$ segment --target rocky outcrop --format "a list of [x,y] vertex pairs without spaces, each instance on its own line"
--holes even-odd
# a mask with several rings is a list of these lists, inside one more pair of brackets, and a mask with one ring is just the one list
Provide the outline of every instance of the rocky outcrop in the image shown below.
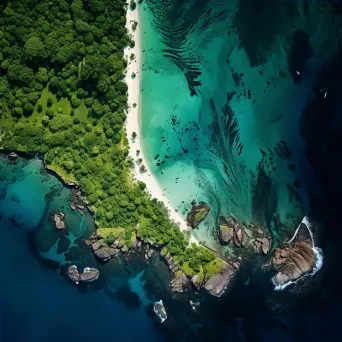
[[99,275],[99,271],[97,269],[88,267],[84,268],[83,272],[79,273],[76,265],[73,265],[68,268],[67,273],[70,279],[77,284],[81,282],[92,282],[98,279]]
[[183,272],[179,270],[179,271],[174,274],[174,276],[170,282],[170,286],[173,292],[183,293],[184,292],[188,291],[190,283],[188,278],[187,277]]
[[12,152],[8,154],[8,157],[9,161],[13,162],[17,161],[18,157],[18,155],[14,152]]
[[225,217],[221,216],[219,219],[219,237],[222,243],[228,243],[233,239],[234,233],[233,223],[232,225],[231,222],[228,222]]
[[200,202],[197,206],[195,201],[192,202],[192,207],[190,211],[187,215],[187,222],[190,227],[195,228],[205,219],[208,214],[210,210],[210,209],[209,205],[203,202]]
[[167,313],[162,300],[160,300],[154,304],[154,308],[153,309],[155,313],[159,318],[161,321],[161,323],[167,319]]
[[56,229],[63,230],[61,229],[65,229],[65,214],[63,213],[56,213],[54,216],[54,220]]
[[219,296],[223,293],[235,272],[237,268],[236,267],[239,267],[239,263],[235,263],[236,268],[233,264],[227,263],[226,263],[224,268],[222,269],[220,273],[214,275],[207,280],[204,285],[204,288],[209,291],[212,295]]
[[256,238],[253,242],[254,251],[257,253],[266,255],[269,252],[271,245],[270,239],[268,237],[265,237],[261,238]]
[[93,248],[95,256],[103,261],[107,261],[115,256],[121,251],[115,247],[111,246],[98,248],[96,249],[94,251],[94,246],[95,248],[98,246],[95,244],[93,244]]
[[283,285],[291,281],[297,280],[306,273],[313,270],[315,262],[315,255],[311,238],[311,236],[305,233],[307,229],[306,225],[302,223],[300,229],[299,229],[295,238],[290,244],[281,248],[277,248],[270,263],[273,269],[278,272],[272,280],[275,285]]
[[231,217],[230,216],[228,220],[224,217],[222,215],[219,219],[219,228],[218,230],[220,241],[225,244],[229,243],[232,241],[236,247],[245,247],[248,241],[248,237],[246,232],[246,228],[236,220]]

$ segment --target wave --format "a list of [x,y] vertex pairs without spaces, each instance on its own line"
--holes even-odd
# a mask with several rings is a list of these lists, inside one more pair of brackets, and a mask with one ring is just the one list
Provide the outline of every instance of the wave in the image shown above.
[[304,279],[305,278],[314,276],[323,266],[324,261],[323,263],[324,258],[322,249],[316,246],[315,243],[313,234],[310,228],[313,226],[310,221],[309,217],[305,216],[299,225],[295,232],[293,236],[287,243],[291,243],[295,238],[302,224],[304,224],[308,230],[310,235],[313,247],[313,249],[315,256],[315,263],[312,272],[304,274],[303,276],[294,281],[290,281],[282,285],[277,285],[275,284],[273,278],[272,281],[275,286],[274,290],[279,291],[281,291],[293,284],[295,284],[300,280]]

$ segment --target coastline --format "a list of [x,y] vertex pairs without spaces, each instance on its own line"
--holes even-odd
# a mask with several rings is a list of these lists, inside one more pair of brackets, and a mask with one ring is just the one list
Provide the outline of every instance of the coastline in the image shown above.
[[[193,235],[191,229],[187,224],[185,219],[180,215],[170,203],[150,169],[143,152],[142,139],[140,135],[140,122],[139,118],[140,114],[140,60],[141,56],[140,37],[139,33],[140,29],[139,13],[138,6],[132,11],[129,6],[129,0],[127,2],[128,6],[127,11],[126,27],[129,34],[135,42],[134,48],[128,47],[125,48],[125,57],[128,62],[125,80],[128,86],[128,109],[126,122],[125,126],[126,132],[130,147],[129,156],[135,161],[133,170],[134,179],[146,183],[146,191],[150,194],[152,198],[156,198],[163,202],[169,213],[170,219],[178,223],[181,231],[190,231],[189,242],[199,244],[197,240]],[[138,22],[136,29],[132,31],[132,25],[134,21]],[[145,172],[140,172],[140,165],[145,165]],[[131,53],[135,55],[135,59],[131,62],[130,58]],[[137,157],[142,159],[141,164],[136,163]],[[137,135],[135,139],[131,138],[134,131]],[[139,156],[135,155],[137,150],[140,151]],[[133,78],[130,76],[134,73],[136,76]]]

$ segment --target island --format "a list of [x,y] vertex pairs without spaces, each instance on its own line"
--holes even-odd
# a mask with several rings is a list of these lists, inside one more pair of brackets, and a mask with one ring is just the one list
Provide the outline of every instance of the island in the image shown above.
[[163,304],[163,302],[162,300],[155,302],[153,309],[155,313],[159,318],[161,322],[161,323],[165,321],[167,319],[167,315],[166,310]]

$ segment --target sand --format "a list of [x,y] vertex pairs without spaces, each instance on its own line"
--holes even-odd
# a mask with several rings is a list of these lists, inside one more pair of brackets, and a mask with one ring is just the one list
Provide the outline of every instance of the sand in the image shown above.
[[[134,158],[135,164],[133,171],[135,180],[145,182],[147,191],[151,196],[163,202],[169,213],[169,218],[179,224],[181,231],[190,231],[190,243],[194,242],[199,243],[193,235],[191,229],[187,224],[185,220],[175,209],[169,202],[162,189],[150,170],[145,158],[140,135],[139,118],[141,108],[139,108],[140,86],[140,58],[141,50],[140,48],[138,5],[134,11],[132,11],[128,8],[127,15],[127,21],[126,26],[129,34],[135,42],[135,46],[133,48],[127,47],[125,50],[125,55],[128,62],[127,72],[125,80],[128,86],[128,110],[126,124],[126,131],[130,146],[130,157]],[[135,21],[138,22],[137,28],[134,32],[132,29],[132,25]],[[144,165],[146,171],[141,173],[140,169],[140,165]],[[132,62],[130,59],[131,54],[134,54],[135,58]],[[137,135],[135,139],[131,138],[134,131]],[[136,156],[136,150],[140,150],[139,156]],[[142,159],[141,164],[137,163],[138,158]],[[133,72],[136,76],[132,78]]]

